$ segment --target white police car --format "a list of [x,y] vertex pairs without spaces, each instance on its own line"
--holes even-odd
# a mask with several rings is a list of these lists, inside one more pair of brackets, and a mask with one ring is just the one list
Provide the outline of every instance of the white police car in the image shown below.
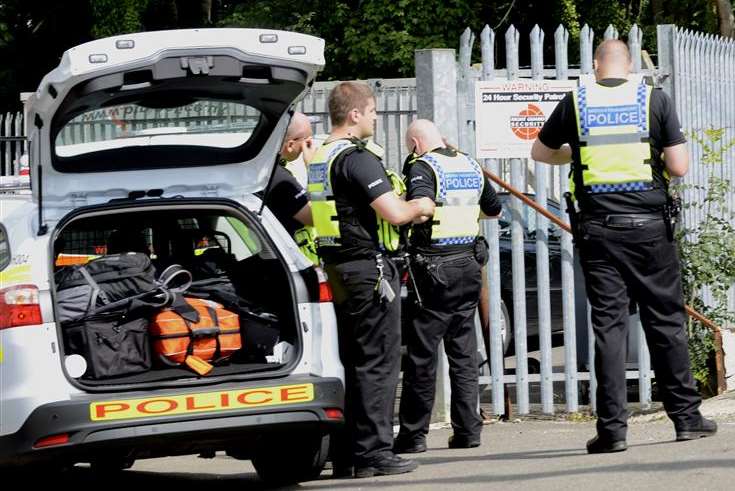
[[[254,194],[267,187],[289,119],[289,110],[310,86],[324,62],[322,39],[296,33],[250,29],[199,29],[131,34],[98,40],[67,50],[58,67],[46,75],[32,99],[28,119],[31,191],[0,192],[0,467],[55,465],[88,462],[101,468],[124,468],[140,458],[225,451],[236,458],[252,459],[259,474],[267,480],[295,482],[319,475],[326,457],[329,433],[343,422],[343,371],[338,355],[335,317],[326,280],[300,253],[293,240]],[[114,252],[146,253],[158,270],[218,247],[236,260],[236,270],[231,272],[244,300],[277,318],[278,345],[264,357],[236,357],[202,377],[182,367],[155,366],[146,372],[105,378],[90,378],[86,359],[71,353],[58,318],[55,271]],[[240,318],[244,341],[255,329],[250,319]]]

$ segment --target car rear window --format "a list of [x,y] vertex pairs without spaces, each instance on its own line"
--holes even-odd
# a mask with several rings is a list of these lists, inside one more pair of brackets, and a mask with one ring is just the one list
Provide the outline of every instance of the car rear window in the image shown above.
[[154,108],[136,104],[125,104],[91,110],[81,113],[66,123],[56,135],[54,152],[60,157],[72,157],[94,152],[132,147],[151,146],[194,146],[227,149],[240,147],[249,141],[260,120],[261,114],[259,110],[246,104],[228,101],[200,100],[194,102],[163,108]]

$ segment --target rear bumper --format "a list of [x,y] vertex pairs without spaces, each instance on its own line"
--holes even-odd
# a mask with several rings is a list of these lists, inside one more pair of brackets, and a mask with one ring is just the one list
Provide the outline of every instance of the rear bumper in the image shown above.
[[[248,456],[263,441],[283,440],[286,446],[290,435],[309,433],[323,435],[342,424],[343,419],[327,416],[327,409],[344,409],[344,396],[342,383],[339,379],[302,376],[282,378],[276,383],[254,383],[231,385],[205,391],[209,398],[204,400],[201,391],[152,391],[134,396],[119,394],[46,404],[34,410],[18,432],[0,438],[0,466],[24,465],[46,461],[63,462],[85,462],[101,456],[107,457],[124,456],[142,458],[197,453],[207,450],[230,450],[241,456]],[[268,398],[268,391],[275,393],[285,386],[298,387],[313,386],[313,399],[306,401],[292,401],[249,408],[220,407],[214,410],[207,410],[215,400],[225,400],[220,394],[229,393],[228,406],[235,405],[234,400],[262,402]],[[137,415],[123,419],[93,420],[93,403],[108,403],[110,409],[119,409],[121,403],[159,413],[150,415]],[[182,410],[185,405],[196,410],[172,415],[161,414],[161,409],[171,407],[176,400],[187,402],[179,404]],[[68,443],[39,447],[38,442],[54,435],[68,435]],[[137,406],[130,401],[150,400],[148,405]],[[238,394],[252,394],[241,399]],[[296,389],[293,394],[302,393]]]

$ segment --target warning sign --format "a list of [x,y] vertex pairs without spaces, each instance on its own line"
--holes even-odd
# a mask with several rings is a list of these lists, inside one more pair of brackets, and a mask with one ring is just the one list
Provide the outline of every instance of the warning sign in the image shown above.
[[575,81],[498,80],[476,82],[476,137],[477,147],[476,152],[478,158],[529,158],[532,143],[537,137],[547,118],[553,111],[556,106],[576,85]]

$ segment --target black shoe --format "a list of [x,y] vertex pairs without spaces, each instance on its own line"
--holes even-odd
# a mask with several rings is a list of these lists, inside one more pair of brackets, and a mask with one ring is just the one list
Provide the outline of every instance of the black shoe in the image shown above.
[[425,439],[426,438],[420,437],[416,439],[406,438],[399,436],[394,439],[393,451],[395,454],[422,453],[427,451],[427,447]]
[[448,448],[452,449],[473,448],[479,447],[481,443],[480,436],[471,438],[462,436],[453,435],[448,438]]
[[366,461],[355,466],[355,478],[363,478],[384,475],[392,475],[406,473],[413,471],[418,467],[418,463],[412,460],[406,459],[394,454],[381,455]]
[[620,452],[627,450],[627,444],[625,440],[612,440],[602,439],[598,436],[596,436],[587,442],[586,447],[589,454],[609,453]]
[[717,432],[717,425],[715,421],[702,417],[699,423],[693,426],[682,426],[676,428],[676,441],[685,441],[697,439],[715,435]]

